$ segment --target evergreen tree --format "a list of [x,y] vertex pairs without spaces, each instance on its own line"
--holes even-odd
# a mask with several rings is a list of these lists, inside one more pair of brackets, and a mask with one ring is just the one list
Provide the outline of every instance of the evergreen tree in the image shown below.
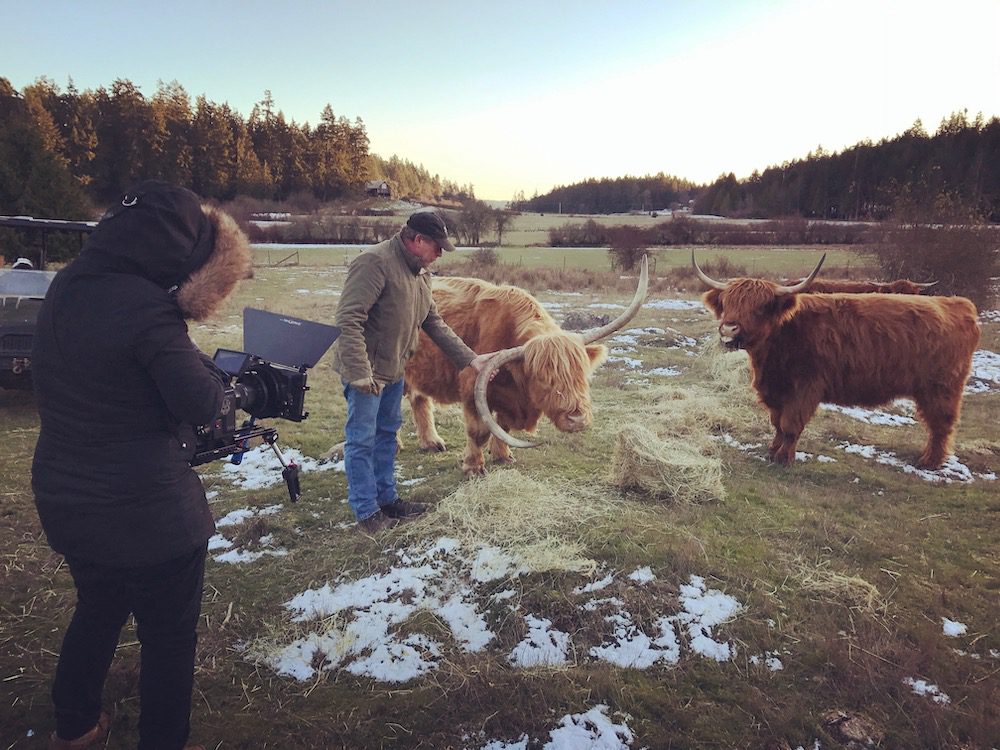
[[[64,158],[51,149],[52,145],[38,129],[36,120],[37,114],[6,78],[0,77],[0,215],[26,215],[42,218],[86,220],[90,218],[90,209],[80,187],[70,174]],[[8,230],[2,233],[2,244],[5,253],[34,254],[30,249],[30,241],[21,233]],[[54,259],[64,257],[72,251],[72,243],[55,243],[51,247],[50,257]]]

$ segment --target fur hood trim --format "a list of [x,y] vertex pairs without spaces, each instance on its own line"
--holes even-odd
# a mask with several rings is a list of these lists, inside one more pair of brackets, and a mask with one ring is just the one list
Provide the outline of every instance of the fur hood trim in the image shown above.
[[232,218],[227,213],[203,203],[201,208],[215,229],[215,243],[209,259],[180,285],[176,300],[186,319],[202,321],[212,316],[235,287],[239,280],[253,278],[252,259],[248,239]]

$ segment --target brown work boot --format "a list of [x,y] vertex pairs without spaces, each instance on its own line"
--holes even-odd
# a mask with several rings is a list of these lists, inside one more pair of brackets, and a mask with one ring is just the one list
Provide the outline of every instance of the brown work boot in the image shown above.
[[103,746],[108,732],[110,718],[107,713],[101,712],[97,724],[90,730],[81,736],[71,740],[59,738],[55,732],[50,735],[49,750],[86,750]]
[[399,524],[399,519],[390,517],[380,510],[370,517],[357,522],[357,528],[359,532],[368,536],[375,536],[386,530],[393,528]]
[[409,502],[398,500],[395,503],[387,505],[381,507],[381,512],[390,518],[401,519],[409,519],[423,514],[427,509],[427,505],[421,503]]

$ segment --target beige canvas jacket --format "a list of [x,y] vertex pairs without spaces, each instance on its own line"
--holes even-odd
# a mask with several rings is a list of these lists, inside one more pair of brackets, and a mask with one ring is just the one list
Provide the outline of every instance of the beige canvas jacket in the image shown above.
[[407,251],[398,233],[391,238],[365,251],[350,264],[334,322],[342,330],[334,348],[332,366],[346,383],[372,376],[387,384],[403,378],[405,365],[417,349],[420,329],[424,330],[432,340],[459,369],[465,368],[476,355],[451,329],[438,314],[431,292],[431,275],[414,255]]

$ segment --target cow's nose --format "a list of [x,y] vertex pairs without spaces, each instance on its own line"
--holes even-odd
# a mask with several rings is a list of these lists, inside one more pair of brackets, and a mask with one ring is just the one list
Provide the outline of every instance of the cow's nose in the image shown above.
[[731,340],[737,336],[740,329],[738,324],[732,323],[722,323],[719,327],[719,333],[721,338],[725,341]]

